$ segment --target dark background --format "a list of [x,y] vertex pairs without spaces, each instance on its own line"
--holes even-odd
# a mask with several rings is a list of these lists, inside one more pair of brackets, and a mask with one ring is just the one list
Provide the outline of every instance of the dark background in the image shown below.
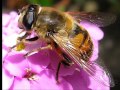
[[114,80],[116,85],[114,86],[116,87],[112,87],[111,90],[120,90],[120,0],[3,0],[2,2],[3,12],[16,11],[23,6],[30,3],[36,3],[41,5],[42,6],[51,6],[62,10],[65,11],[69,10],[70,11],[90,11],[94,12],[95,11],[104,12],[109,13],[107,12],[114,13],[117,17],[116,21],[112,24],[106,27],[102,27],[102,29],[104,33],[104,40],[103,38],[100,42],[100,57],[104,62],[105,64],[112,74]]

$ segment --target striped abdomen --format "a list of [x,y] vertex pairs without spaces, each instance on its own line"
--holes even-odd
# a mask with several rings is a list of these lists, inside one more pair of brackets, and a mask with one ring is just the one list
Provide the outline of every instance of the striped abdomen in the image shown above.
[[86,30],[80,26],[76,24],[73,26],[75,26],[73,30],[71,30],[71,32],[69,34],[70,41],[78,51],[79,48],[79,52],[81,56],[80,58],[86,61],[88,61],[92,54],[93,48],[93,44],[91,40],[90,36]]

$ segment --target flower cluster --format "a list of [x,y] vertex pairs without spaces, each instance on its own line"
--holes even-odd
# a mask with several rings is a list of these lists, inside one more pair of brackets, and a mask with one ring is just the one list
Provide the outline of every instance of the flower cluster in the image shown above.
[[[29,51],[33,49],[33,48],[40,47],[44,46],[46,44],[45,42],[41,40],[35,43],[31,44],[27,44],[25,50],[19,52],[14,50],[8,54],[9,50],[8,46],[9,47],[10,47],[16,44],[16,40],[21,30],[17,27],[18,20],[18,16],[16,12],[11,12],[8,14],[2,14],[2,31],[3,29],[2,36],[2,54],[3,52],[2,60],[3,64],[2,65],[3,75],[2,80],[3,78],[3,89],[18,90],[16,89],[25,90],[92,90],[107,90],[110,88],[99,84],[89,76],[82,70],[79,71],[75,68],[78,66],[74,65],[70,67],[64,67],[64,65],[61,66],[59,77],[60,83],[56,83],[55,76],[56,71],[58,63],[60,59],[60,58],[54,50],[44,50],[39,52],[32,55],[27,58],[24,57],[24,54]],[[98,47],[98,43],[103,37],[103,33],[99,28],[94,25],[83,22],[83,23],[80,24],[87,29],[92,39],[94,46],[93,54],[91,58],[91,61],[95,61],[98,57],[98,51],[99,53]]]

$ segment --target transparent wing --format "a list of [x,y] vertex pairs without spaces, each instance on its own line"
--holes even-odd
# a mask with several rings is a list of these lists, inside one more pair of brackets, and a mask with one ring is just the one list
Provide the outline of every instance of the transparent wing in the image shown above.
[[107,26],[115,22],[116,18],[117,17],[113,14],[109,13],[95,12],[66,12],[69,14],[74,17],[75,20],[79,22],[82,21],[87,21],[92,23],[98,26],[98,27],[102,27]]
[[67,39],[62,39],[64,38],[60,35],[51,35],[51,37],[64,51],[66,53],[72,58],[75,63],[84,69],[84,70],[87,74],[98,82],[106,86],[108,86],[113,87],[114,85],[113,79],[112,78],[109,72],[101,66],[95,62],[86,62],[79,57],[81,56],[79,51],[71,44],[73,43],[70,43],[69,39],[65,38]]

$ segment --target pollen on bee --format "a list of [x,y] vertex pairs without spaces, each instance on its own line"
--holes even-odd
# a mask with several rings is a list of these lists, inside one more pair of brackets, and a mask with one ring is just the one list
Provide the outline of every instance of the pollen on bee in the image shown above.
[[25,46],[23,42],[20,42],[16,47],[16,51],[20,51],[26,48],[25,47]]

